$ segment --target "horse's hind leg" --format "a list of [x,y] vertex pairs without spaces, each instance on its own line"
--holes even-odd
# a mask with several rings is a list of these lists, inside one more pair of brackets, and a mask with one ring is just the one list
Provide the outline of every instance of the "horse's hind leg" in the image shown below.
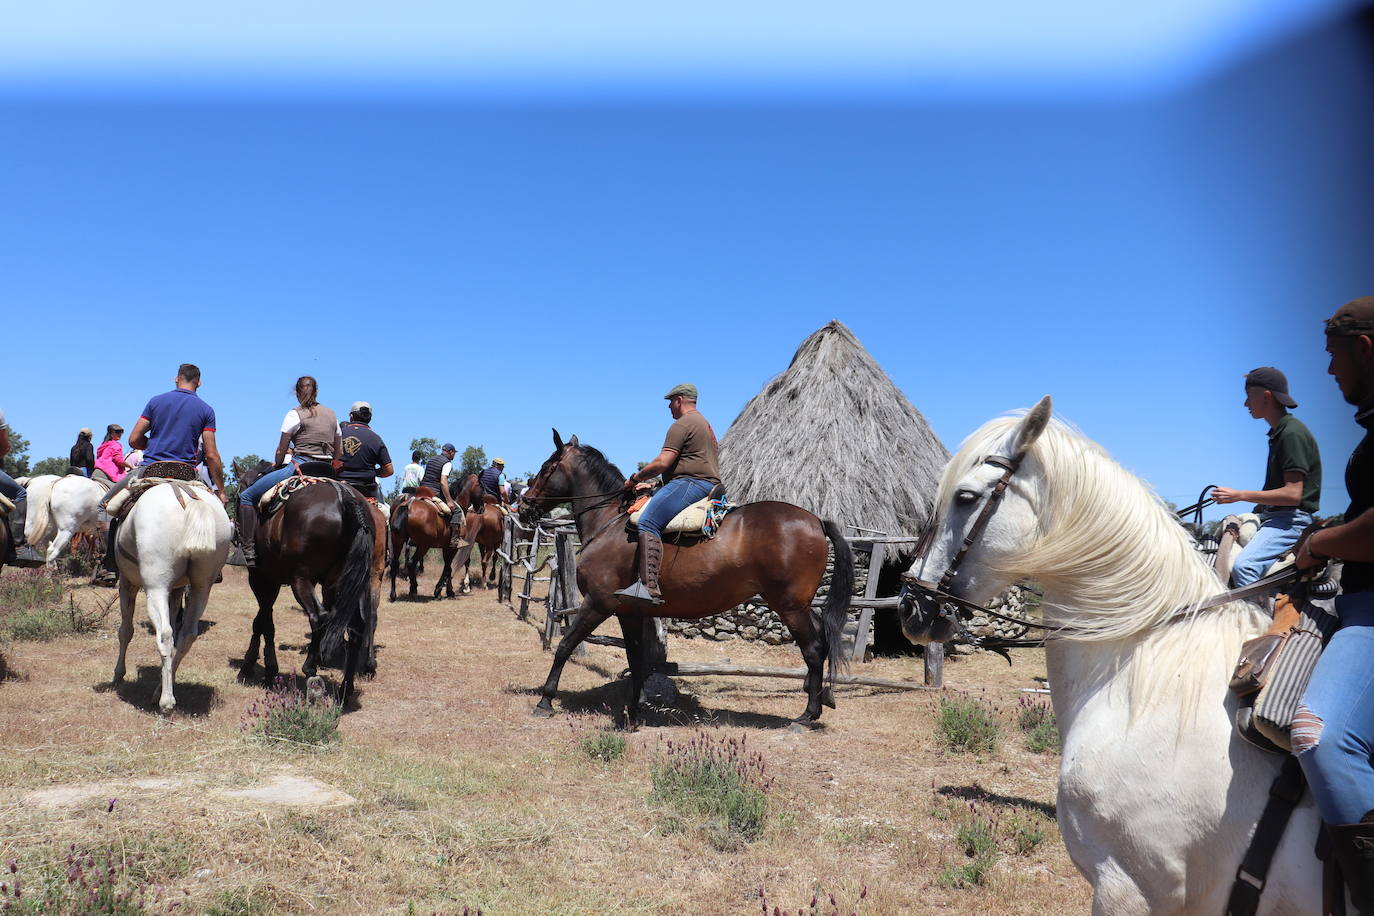
[[327,621],[327,615],[315,595],[314,584],[307,579],[297,576],[292,579],[291,584],[292,593],[308,617],[310,628],[310,638],[305,659],[301,671],[305,676],[310,677],[315,675],[320,664],[319,647]]
[[604,621],[611,615],[585,601],[579,609],[567,633],[562,637],[555,652],[552,666],[544,684],[540,690],[541,698],[535,709],[536,714],[551,715],[553,711],[551,700],[556,694],[562,670],[573,650]]
[[[455,550],[446,546],[442,550],[444,569],[442,580],[446,588],[445,597],[450,598],[455,597],[452,580]],[[438,598],[438,588],[436,585],[436,592],[435,597]]]
[[802,654],[807,670],[804,686],[808,698],[805,710],[795,721],[807,725],[819,719],[822,711],[824,664],[827,652],[822,633],[814,624],[809,603],[796,603],[785,600],[776,602],[772,596],[764,595],[765,600],[777,613],[792,635]]
[[210,581],[203,584],[193,584],[184,589],[184,599],[176,632],[176,652],[173,663],[173,676],[179,669],[179,665],[199,635],[199,624],[207,605],[210,592]]
[[127,577],[119,577],[119,595],[121,620],[118,632],[118,648],[117,661],[113,673],[112,684],[119,685],[126,675],[126,653],[133,631],[133,617],[137,588]]
[[260,643],[265,669],[265,679],[269,685],[278,674],[273,613],[273,608],[281,588],[280,583],[256,567],[249,570],[249,585],[258,603],[258,611],[254,619],[250,641],[240,669],[240,679],[245,680],[251,678],[258,660]]
[[173,664],[175,649],[175,634],[171,617],[172,598],[166,586],[146,587],[147,612],[153,626],[162,662],[161,694],[159,702],[159,706],[163,713],[170,713],[175,705],[173,686],[174,674]]
[[57,534],[49,545],[45,555],[45,563],[51,565],[67,547],[71,540],[75,532],[73,529],[62,528]]

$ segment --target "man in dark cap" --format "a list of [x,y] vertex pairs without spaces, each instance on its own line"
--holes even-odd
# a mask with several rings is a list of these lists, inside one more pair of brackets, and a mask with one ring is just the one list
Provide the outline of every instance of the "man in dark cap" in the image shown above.
[[1355,421],[1366,431],[1347,464],[1345,483],[1351,499],[1342,524],[1323,528],[1306,537],[1298,548],[1297,567],[1312,568],[1331,558],[1342,559],[1341,594],[1335,601],[1340,626],[1324,650],[1302,699],[1292,727],[1292,748],[1303,768],[1356,908],[1362,913],[1374,913],[1374,763],[1370,762],[1374,739],[1374,510],[1374,410],[1374,295],[1348,302],[1326,323],[1326,348],[1330,356],[1329,373],[1333,375],[1346,402],[1356,407]]
[[665,483],[645,507],[638,521],[638,581],[616,593],[622,603],[638,606],[663,604],[659,586],[659,576],[662,554],[661,530],[682,510],[708,496],[720,480],[716,438],[710,424],[697,409],[698,390],[694,384],[680,384],[664,395],[675,421],[670,428],[660,454],[625,481],[625,489],[631,489],[661,473]]
[[450,544],[455,550],[466,545],[462,537],[463,511],[458,508],[450,490],[449,479],[457,449],[452,443],[445,443],[442,447],[439,455],[431,457],[426,461],[420,485],[431,489],[450,509]]
[[1287,378],[1274,367],[1260,367],[1245,376],[1246,406],[1254,418],[1264,420],[1268,425],[1268,457],[1264,487],[1259,491],[1239,490],[1226,487],[1216,487],[1213,494],[1217,503],[1254,502],[1262,526],[1234,561],[1231,576],[1232,587],[1241,587],[1260,579],[1271,564],[1294,546],[1303,532],[1312,522],[1320,501],[1321,471],[1320,455],[1315,439],[1304,424],[1288,411],[1298,405],[1288,392]]

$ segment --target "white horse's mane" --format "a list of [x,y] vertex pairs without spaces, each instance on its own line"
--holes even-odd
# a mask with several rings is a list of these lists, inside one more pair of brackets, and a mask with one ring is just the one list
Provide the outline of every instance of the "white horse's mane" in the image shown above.
[[[1157,494],[1136,476],[1117,464],[1102,447],[1063,422],[1053,418],[1030,450],[1012,484],[1012,491],[1028,495],[1037,508],[1040,525],[1039,540],[992,570],[1012,579],[1029,578],[1071,596],[1055,610],[1064,637],[1093,641],[1121,640],[1161,627],[1184,608],[1193,607],[1224,589],[1185,531]],[[990,454],[1005,454],[1022,416],[1015,414],[992,420],[971,435],[945,468],[936,505],[945,506],[958,482]],[[1247,632],[1257,628],[1257,608],[1235,601],[1170,628],[1186,639],[1191,623],[1202,618],[1225,618]]]

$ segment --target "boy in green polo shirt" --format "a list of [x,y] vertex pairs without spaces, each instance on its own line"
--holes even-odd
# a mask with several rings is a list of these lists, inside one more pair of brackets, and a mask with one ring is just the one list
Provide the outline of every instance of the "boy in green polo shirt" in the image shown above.
[[1298,406],[1289,393],[1286,376],[1274,367],[1261,367],[1250,372],[1245,378],[1246,406],[1254,418],[1265,420],[1269,426],[1269,452],[1264,487],[1260,492],[1216,487],[1213,493],[1217,503],[1254,502],[1261,521],[1261,527],[1237,558],[1232,568],[1231,585],[1238,588],[1258,580],[1272,563],[1293,548],[1305,528],[1310,525],[1320,504],[1321,466],[1317,442],[1305,425],[1287,411]]

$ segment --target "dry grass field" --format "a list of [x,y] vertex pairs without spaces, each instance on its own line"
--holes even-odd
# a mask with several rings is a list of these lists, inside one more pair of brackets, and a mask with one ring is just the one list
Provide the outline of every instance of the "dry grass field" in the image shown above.
[[[130,680],[119,690],[107,687],[115,656],[114,614],[88,634],[1,644],[10,674],[0,685],[0,880],[19,878],[30,891],[62,876],[71,847],[109,857],[118,883],[149,886],[148,910],[200,913],[398,913],[691,914],[761,913],[773,912],[1033,914],[1087,912],[1089,893],[1066,856],[1051,818],[1058,756],[1030,751],[1015,721],[1021,688],[1038,686],[1044,659],[1023,651],[1012,668],[994,655],[949,662],[949,692],[970,691],[998,713],[1003,739],[992,753],[955,753],[936,740],[937,695],[842,685],[821,729],[797,734],[786,725],[804,706],[799,681],[730,677],[681,679],[682,704],[626,737],[624,756],[602,762],[586,752],[625,700],[622,653],[598,646],[566,668],[555,719],[535,718],[531,693],[548,671],[535,628],[487,593],[450,600],[383,603],[379,633],[379,675],[360,684],[358,707],[340,720],[342,739],[321,749],[265,742],[244,731],[262,686],[238,682],[236,665],[247,643],[253,606],[243,570],[229,567],[213,593],[204,631],[180,671],[174,715],[156,714],[157,654],[148,629],[138,626],[130,650]],[[766,818],[752,842],[728,840],[653,794],[652,771],[677,741],[734,739],[762,759],[768,781]],[[671,659],[799,666],[794,648],[670,639]],[[283,669],[298,665],[306,620],[285,592],[276,613]],[[893,657],[863,667],[878,677],[920,679],[919,660]],[[979,831],[984,834],[982,884],[961,885]],[[114,592],[78,587],[75,607],[93,609]]]

